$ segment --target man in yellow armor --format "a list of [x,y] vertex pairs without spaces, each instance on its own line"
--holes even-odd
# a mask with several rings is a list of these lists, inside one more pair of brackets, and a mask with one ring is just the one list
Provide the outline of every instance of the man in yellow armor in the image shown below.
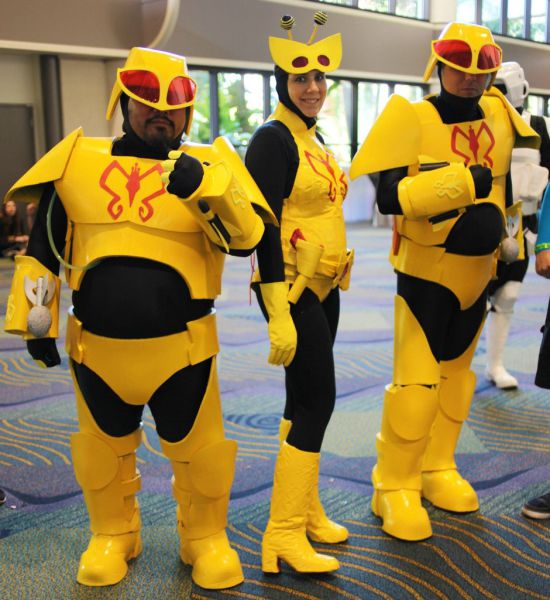
[[513,146],[537,147],[539,139],[498,90],[491,86],[501,62],[501,52],[487,27],[451,22],[433,44],[424,79],[428,80],[436,66],[442,91],[414,104],[397,95],[392,96],[351,164],[351,176],[381,172],[376,201],[382,213],[395,215],[394,242],[390,260],[397,273],[397,295],[395,299],[395,336],[393,382],[386,388],[381,429],[377,436],[378,461],[373,470],[372,511],[383,520],[383,531],[405,540],[422,540],[432,535],[429,517],[421,502],[422,495],[437,508],[460,513],[479,509],[476,492],[458,471],[453,454],[475,390],[475,376],[470,366],[485,314],[487,291],[499,255],[517,256],[518,241],[504,238],[505,219],[517,218],[517,207],[513,203],[508,173]]
[[214,300],[220,291],[225,253],[250,254],[264,232],[263,220],[276,223],[271,210],[232,147],[220,137],[211,145],[182,144],[181,137],[190,131],[196,90],[183,57],[150,49],[132,48],[124,67],[118,70],[106,116],[110,119],[119,102],[124,116],[124,136],[115,140],[84,137],[80,128],[69,135],[33,166],[8,192],[7,198],[40,202],[26,257],[18,257],[5,321],[6,331],[24,336],[32,357],[48,368],[61,362],[56,347],[60,289],[59,262],[63,263],[73,299],[65,338],[76,395],[79,429],[71,438],[74,467],[90,516],[92,538],[80,561],[77,580],[84,585],[103,586],[117,583],[127,574],[127,562],[141,552],[140,516],[135,494],[140,488],[140,475],[136,467],[136,452],[141,440],[141,418],[146,403],[151,409],[164,455],[171,460],[182,562],[192,565],[192,578],[200,587],[216,589],[237,585],[244,580],[238,554],[230,547],[225,530],[237,448],[236,441],[225,440],[216,372],[217,339]]

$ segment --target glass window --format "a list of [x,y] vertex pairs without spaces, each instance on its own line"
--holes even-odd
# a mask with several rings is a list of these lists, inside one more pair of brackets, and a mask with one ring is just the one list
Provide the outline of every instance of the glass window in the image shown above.
[[513,37],[525,37],[525,0],[514,0],[508,3],[507,14],[507,34]]
[[318,0],[316,1],[323,2],[334,4],[350,6],[354,6],[355,4],[355,0]]
[[412,102],[421,100],[424,95],[424,90],[421,86],[417,85],[405,84],[395,84],[394,92],[404,97]]
[[396,0],[396,15],[404,16],[409,17],[420,19],[424,18],[424,4],[423,0]]
[[209,143],[211,134],[210,115],[210,91],[209,72],[204,70],[189,70],[190,75],[197,83],[198,88],[194,108],[193,120],[190,135],[190,140],[201,143]]
[[545,115],[545,107],[546,103],[545,101],[545,97],[536,95],[534,94],[530,94],[527,99],[527,109],[531,114],[540,115]]
[[384,107],[389,97],[390,91],[390,87],[388,83],[366,82],[359,82],[358,87],[358,139],[361,144],[378,115]]
[[502,4],[501,0],[483,0],[482,7],[482,24],[486,26],[494,32],[498,33],[502,33]]
[[476,17],[476,0],[457,0],[457,4],[456,13],[458,22],[467,23],[475,23]]
[[358,7],[363,9],[381,12],[389,12],[389,0],[358,0]]
[[273,112],[279,101],[277,92],[276,91],[276,82],[275,78],[272,74],[270,77],[270,100],[271,112]]
[[226,135],[231,141],[241,156],[245,155],[247,143],[254,132],[263,122],[263,78],[261,74],[251,73],[224,73],[218,73],[219,126],[220,135]]
[[333,152],[340,167],[349,166],[351,159],[351,138],[352,116],[352,86],[351,81],[327,79],[328,88],[326,100],[318,119],[318,129],[324,139],[325,143]]
[[547,20],[547,10],[548,4],[547,0],[531,0],[531,11],[530,34],[530,38],[536,41],[542,42],[546,42],[547,36],[546,26]]

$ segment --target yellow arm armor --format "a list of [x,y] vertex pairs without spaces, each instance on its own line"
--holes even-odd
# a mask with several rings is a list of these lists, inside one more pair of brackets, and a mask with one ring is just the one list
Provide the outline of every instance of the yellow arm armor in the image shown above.
[[398,199],[403,212],[404,216],[412,220],[433,216],[473,204],[475,200],[475,188],[473,178],[468,168],[461,163],[451,163],[450,165],[403,178],[398,185]]
[[511,121],[516,133],[516,138],[514,147],[519,148],[524,148],[539,149],[541,143],[540,136],[523,120],[521,116],[497,87],[492,87],[487,92],[486,90],[485,95],[499,98],[505,106],[508,112]]
[[418,115],[409,101],[399,95],[393,94],[377,119],[351,163],[350,174],[352,180],[363,174],[368,174],[399,167],[408,167],[417,163],[421,145],[422,131],[421,125]]
[[5,323],[5,332],[21,335],[25,340],[47,337],[57,339],[59,326],[59,307],[61,280],[37,260],[30,256],[16,256],[15,261],[15,271],[9,296],[8,295]]
[[218,137],[211,146],[185,145],[182,150],[203,162],[204,175],[200,186],[193,194],[183,201],[213,243],[226,249],[249,249],[255,247],[262,237],[265,223],[278,224],[277,219],[254,181],[229,141],[222,137]]

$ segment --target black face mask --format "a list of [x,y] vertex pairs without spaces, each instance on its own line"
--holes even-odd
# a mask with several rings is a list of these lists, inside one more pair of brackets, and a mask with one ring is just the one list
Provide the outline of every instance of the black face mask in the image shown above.
[[435,101],[436,106],[441,117],[444,123],[449,124],[477,120],[482,118],[482,112],[479,106],[480,96],[469,98],[463,98],[447,92],[443,86],[441,74],[443,63],[437,62],[437,69],[441,90]]
[[123,123],[122,128],[125,135],[115,141],[113,145],[113,154],[121,156],[135,156],[141,158],[148,158],[160,160],[166,160],[169,150],[175,150],[179,148],[181,144],[181,133],[173,140],[167,144],[151,145],[147,143],[135,133],[130,124],[128,110],[129,97],[123,92],[120,97],[120,105],[123,116]]
[[276,89],[279,100],[284,106],[293,112],[302,119],[308,129],[312,127],[316,122],[316,118],[305,116],[296,106],[292,101],[288,93],[288,78],[289,74],[275,64],[274,70],[274,74],[276,81]]

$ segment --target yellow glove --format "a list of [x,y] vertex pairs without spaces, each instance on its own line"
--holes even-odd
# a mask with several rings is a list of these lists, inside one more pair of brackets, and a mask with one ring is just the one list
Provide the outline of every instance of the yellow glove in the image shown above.
[[260,284],[260,288],[263,301],[269,317],[268,328],[268,332],[270,340],[270,353],[268,359],[269,364],[289,366],[292,361],[296,352],[297,342],[297,333],[290,312],[290,306],[287,298],[288,294],[288,285],[284,282],[276,282],[272,283]]

